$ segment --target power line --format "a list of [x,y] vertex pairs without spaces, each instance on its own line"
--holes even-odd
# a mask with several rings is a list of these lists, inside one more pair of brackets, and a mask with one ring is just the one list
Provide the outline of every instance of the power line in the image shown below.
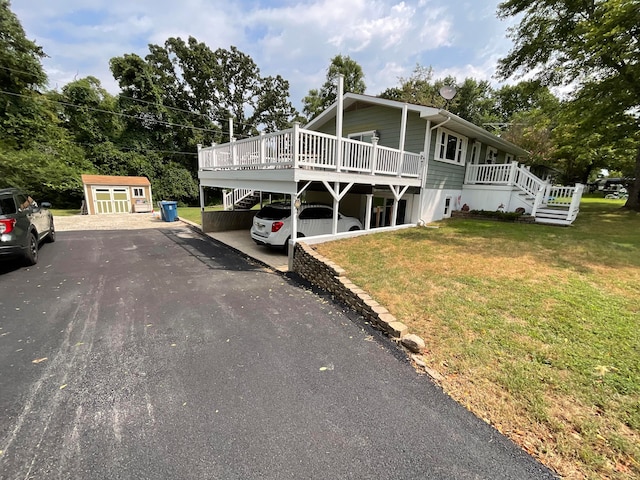
[[[219,121],[222,125],[231,117],[218,117],[205,114],[175,107],[168,106],[161,103],[157,103],[136,98],[125,95],[121,92],[116,97],[124,98],[153,106],[160,107],[181,112],[204,117],[212,121]],[[0,69],[3,69],[19,73],[35,76],[33,73],[8,67],[0,66]],[[252,128],[257,128],[255,124],[250,124],[238,121],[234,121],[235,124]],[[241,138],[249,138],[251,137],[242,135]],[[84,107],[88,109],[92,107]]]
[[[152,149],[144,147],[132,147],[120,146],[116,145],[116,148],[120,151],[146,152],[159,153],[163,153],[179,155],[184,155],[197,156],[197,152],[186,152],[171,150],[160,150]],[[85,146],[90,147],[95,146],[100,144],[85,143],[77,142],[73,140],[69,140],[76,145],[81,146]],[[105,141],[100,143],[106,143]]]
[[[180,127],[206,132],[219,133],[221,132],[219,130],[215,130],[181,124],[154,119],[147,119],[132,115],[101,109],[64,102],[47,98],[43,96],[41,98],[48,102],[49,102],[76,108],[85,108],[85,109],[103,113],[111,114],[127,118],[143,121],[147,121],[162,125]],[[30,95],[21,94],[0,90],[0,93],[25,98],[30,98]]]

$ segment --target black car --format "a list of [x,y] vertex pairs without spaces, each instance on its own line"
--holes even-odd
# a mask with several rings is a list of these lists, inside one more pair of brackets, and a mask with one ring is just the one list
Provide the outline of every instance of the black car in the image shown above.
[[51,242],[55,241],[55,232],[53,216],[48,209],[51,205],[44,201],[40,207],[30,196],[13,187],[6,189],[0,189],[0,259],[15,256],[22,256],[28,265],[33,265],[37,263],[39,245],[42,240],[46,239]]

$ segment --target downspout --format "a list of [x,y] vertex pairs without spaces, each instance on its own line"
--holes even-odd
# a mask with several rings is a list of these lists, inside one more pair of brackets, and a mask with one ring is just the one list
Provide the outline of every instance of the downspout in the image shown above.
[[[451,118],[449,115],[444,121],[431,127],[431,121],[427,119],[427,125],[426,129],[427,131],[425,145],[425,167],[423,171],[423,184],[421,188],[420,205],[420,213],[421,217],[422,217],[424,210],[426,202],[425,193],[425,184],[427,177],[430,152],[431,138],[433,130],[440,127],[445,124],[451,120]],[[417,225],[425,225],[427,222],[422,218],[420,218]]]

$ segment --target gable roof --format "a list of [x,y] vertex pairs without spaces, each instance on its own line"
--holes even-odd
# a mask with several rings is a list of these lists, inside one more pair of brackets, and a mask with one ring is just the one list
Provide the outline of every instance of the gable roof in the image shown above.
[[84,185],[99,185],[122,186],[149,186],[150,182],[147,177],[129,176],[120,176],[96,175],[82,174],[81,178]]
[[[346,93],[343,98],[343,109],[345,110],[357,103],[361,103],[402,110],[406,104],[408,111],[418,113],[421,119],[432,121],[432,128],[442,124],[446,128],[466,136],[471,139],[475,139],[487,144],[499,147],[502,150],[520,156],[527,156],[529,152],[514,144],[505,140],[470,122],[446,110],[436,108],[390,100],[372,96],[352,93]],[[312,130],[326,123],[337,116],[337,101],[319,115],[310,121],[304,128]]]

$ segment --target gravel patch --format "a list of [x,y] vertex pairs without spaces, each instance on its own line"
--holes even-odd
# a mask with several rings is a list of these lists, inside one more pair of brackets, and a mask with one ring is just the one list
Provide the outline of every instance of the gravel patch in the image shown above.
[[54,220],[56,231],[106,230],[131,230],[157,228],[179,228],[184,227],[183,221],[167,222],[162,221],[156,214],[148,213],[138,213],[136,214],[115,214],[91,215],[54,216]]

